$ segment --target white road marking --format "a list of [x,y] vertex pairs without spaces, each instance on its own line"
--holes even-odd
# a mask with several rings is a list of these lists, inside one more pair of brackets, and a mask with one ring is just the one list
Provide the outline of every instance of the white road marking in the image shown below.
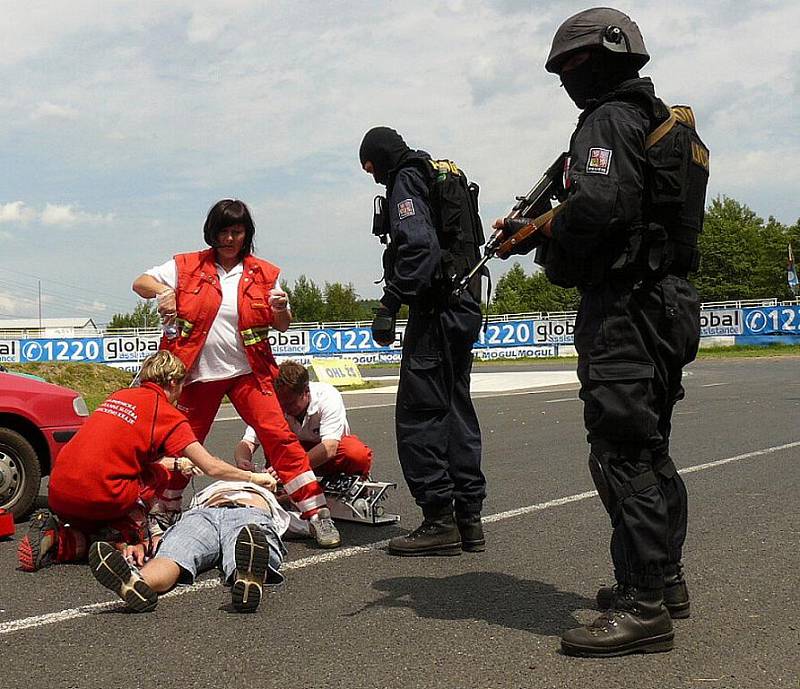
[[[502,391],[494,393],[479,393],[473,396],[473,400],[487,399],[497,397],[503,397],[525,395],[535,395],[551,393],[559,390],[547,389],[529,389],[531,390],[507,391]],[[352,406],[348,406],[346,411],[395,407],[395,401],[383,403]],[[215,418],[215,422],[242,421],[241,416],[236,415]],[[565,398],[562,400],[548,400],[551,401],[579,401],[579,398]]]
[[704,384],[700,386],[705,388],[709,387],[712,387],[728,385],[731,384],[728,382],[717,382],[719,383]]
[[[124,604],[118,600],[92,604],[45,614],[0,623],[0,635],[12,633],[89,616],[111,609],[124,609]],[[388,544],[389,538],[361,546],[353,546],[317,554],[282,565],[282,571],[297,570],[383,549]],[[484,517],[483,522],[488,524],[513,518],[587,499],[597,496],[596,490],[581,493],[523,507]],[[689,474],[747,459],[772,454],[800,446],[800,440],[767,448],[680,469],[679,474]],[[219,587],[221,583],[218,578],[201,581],[189,586],[181,587],[161,596],[161,599],[172,598],[195,592]]]

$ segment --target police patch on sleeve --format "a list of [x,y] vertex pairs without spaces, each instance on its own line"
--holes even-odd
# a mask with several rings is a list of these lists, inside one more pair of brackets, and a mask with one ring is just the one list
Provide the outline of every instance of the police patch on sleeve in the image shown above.
[[412,199],[409,198],[398,203],[398,215],[400,220],[404,219],[411,216],[415,216],[415,212]]
[[609,149],[601,148],[589,148],[586,170],[587,173],[601,174],[608,175],[613,151]]

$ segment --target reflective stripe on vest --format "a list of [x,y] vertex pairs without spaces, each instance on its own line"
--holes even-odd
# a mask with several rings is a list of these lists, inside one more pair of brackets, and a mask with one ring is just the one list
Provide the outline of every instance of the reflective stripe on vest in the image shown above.
[[179,336],[185,338],[189,336],[194,327],[193,323],[185,319],[177,317],[174,322],[179,331]]
[[247,346],[254,345],[267,339],[269,328],[267,327],[256,327],[243,330],[241,330],[240,333],[242,337],[244,345]]

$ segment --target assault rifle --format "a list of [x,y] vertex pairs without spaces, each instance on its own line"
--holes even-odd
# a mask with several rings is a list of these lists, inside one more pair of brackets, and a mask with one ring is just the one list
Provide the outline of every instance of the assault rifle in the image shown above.
[[491,258],[498,256],[504,260],[514,253],[524,254],[536,247],[537,243],[533,235],[563,209],[563,202],[552,208],[551,200],[562,201],[566,195],[564,179],[568,154],[563,152],[548,168],[542,177],[525,196],[517,196],[515,204],[507,216],[504,228],[496,230],[485,245],[483,258],[459,281],[454,291],[456,296],[460,296],[467,288],[473,277],[480,272]]

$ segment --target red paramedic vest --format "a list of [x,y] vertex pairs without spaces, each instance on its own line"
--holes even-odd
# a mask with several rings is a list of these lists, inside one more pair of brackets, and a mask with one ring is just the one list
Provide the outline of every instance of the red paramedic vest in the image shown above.
[[[176,255],[174,259],[177,267],[177,285],[176,292],[178,336],[171,339],[162,336],[160,347],[171,352],[180,358],[188,372],[195,363],[205,343],[211,326],[222,302],[222,293],[218,278],[213,249]],[[238,328],[249,364],[263,391],[265,382],[270,381],[277,375],[277,366],[267,337],[269,328],[273,321],[272,312],[269,302],[270,291],[275,285],[280,272],[277,266],[248,254],[243,260],[243,271],[238,288]]]

